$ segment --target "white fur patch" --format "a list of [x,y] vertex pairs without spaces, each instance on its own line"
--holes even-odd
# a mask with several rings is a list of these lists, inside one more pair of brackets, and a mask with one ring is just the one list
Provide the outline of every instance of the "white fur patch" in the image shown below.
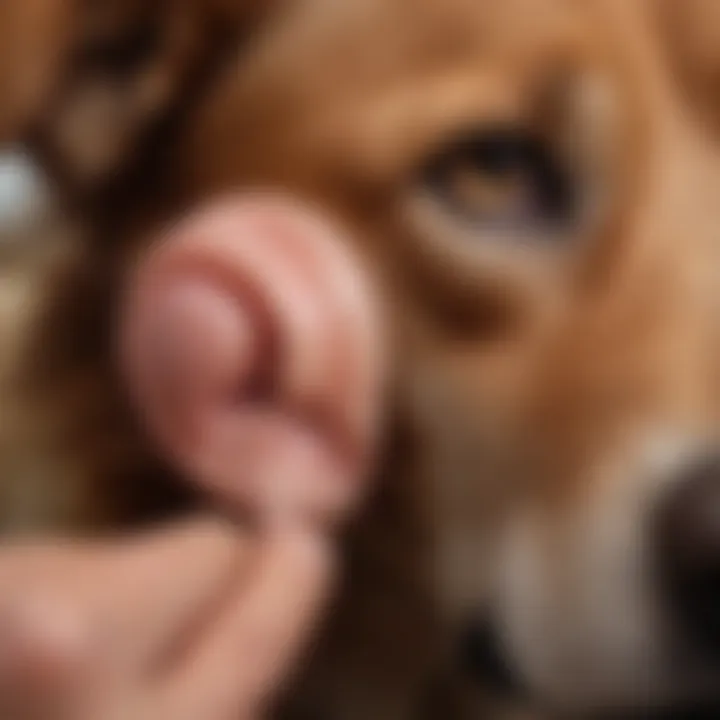
[[697,456],[703,448],[677,435],[656,435],[650,440],[639,441],[637,453],[596,471],[598,476],[588,483],[589,495],[563,517],[538,510],[529,510],[509,528],[505,542],[497,602],[504,636],[512,659],[535,691],[552,703],[568,710],[664,704],[687,694],[698,679],[673,666],[673,628],[664,609],[655,576],[654,559],[648,545],[648,521],[661,493],[681,476],[680,468],[687,459]]

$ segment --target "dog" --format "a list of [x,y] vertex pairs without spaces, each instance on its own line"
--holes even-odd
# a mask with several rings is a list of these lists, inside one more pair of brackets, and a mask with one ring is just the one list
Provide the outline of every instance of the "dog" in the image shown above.
[[[43,362],[29,366],[29,386],[66,421],[62,445],[66,503],[60,527],[96,527],[159,516],[187,503],[128,413],[110,367],[108,332],[116,275],[126,261],[126,248],[181,211],[233,189],[277,189],[320,207],[348,229],[377,283],[391,331],[392,369],[386,450],[378,471],[378,491],[347,539],[347,580],[310,666],[290,694],[287,716],[340,719],[437,717],[452,706],[467,669],[457,658],[463,637],[479,638],[471,654],[484,678],[493,675],[485,657],[498,654],[502,675],[536,706],[557,716],[652,716],[707,707],[708,718],[718,713],[720,556],[720,413],[719,334],[720,60],[712,41],[713,3],[609,0],[297,0],[248,14],[209,4],[153,5],[156,31],[180,25],[181,18],[222,18],[223,43],[210,30],[166,31],[180,43],[142,44],[128,26],[146,28],[147,16],[135,8],[110,25],[131,41],[128,53],[110,53],[135,105],[108,143],[88,160],[75,110],[88,77],[74,67],[62,92],[34,113],[28,140],[99,234],[52,284],[47,322],[36,322]],[[157,66],[168,68],[163,93],[138,90]],[[484,711],[472,703],[449,712],[470,718]]]

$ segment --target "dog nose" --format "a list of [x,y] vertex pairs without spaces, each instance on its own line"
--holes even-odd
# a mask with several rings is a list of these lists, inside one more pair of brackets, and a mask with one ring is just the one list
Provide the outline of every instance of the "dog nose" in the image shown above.
[[663,500],[656,517],[659,560],[662,577],[675,619],[692,643],[720,661],[720,454],[715,454],[685,469],[669,494]]

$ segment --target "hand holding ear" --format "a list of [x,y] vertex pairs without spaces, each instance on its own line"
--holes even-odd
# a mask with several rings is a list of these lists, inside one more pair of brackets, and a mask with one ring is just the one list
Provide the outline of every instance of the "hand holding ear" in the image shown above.
[[333,550],[325,522],[339,520],[362,497],[363,477],[373,440],[380,370],[377,331],[368,291],[355,262],[347,254],[338,233],[286,200],[228,200],[171,230],[140,265],[129,292],[121,345],[130,387],[148,430],[188,477],[229,505],[254,515],[262,531],[254,534],[216,518],[199,518],[140,537],[121,540],[6,547],[0,551],[0,716],[7,720],[216,720],[259,718],[295,663],[323,607],[333,578]]

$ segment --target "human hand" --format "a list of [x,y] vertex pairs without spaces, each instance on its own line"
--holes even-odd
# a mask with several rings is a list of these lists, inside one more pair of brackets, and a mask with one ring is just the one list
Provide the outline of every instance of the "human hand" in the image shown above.
[[[102,541],[11,546],[0,552],[0,716],[12,720],[215,720],[256,718],[282,682],[312,630],[332,581],[332,528],[363,496],[362,476],[372,444],[379,383],[379,354],[368,296],[354,264],[337,246],[335,232],[292,204],[274,200],[227,201],[179,225],[143,260],[130,285],[121,351],[131,392],[148,430],[190,481],[214,495],[220,506],[240,511],[253,522],[243,529],[214,519],[198,519],[140,537]],[[262,393],[257,394],[258,369],[263,371]]]
[[218,720],[259,717],[265,703],[282,682],[311,631],[325,599],[333,573],[329,545],[317,536],[288,531],[259,539],[215,520],[199,518],[139,537],[104,542],[22,545],[7,547],[0,552],[0,716],[6,720]]

